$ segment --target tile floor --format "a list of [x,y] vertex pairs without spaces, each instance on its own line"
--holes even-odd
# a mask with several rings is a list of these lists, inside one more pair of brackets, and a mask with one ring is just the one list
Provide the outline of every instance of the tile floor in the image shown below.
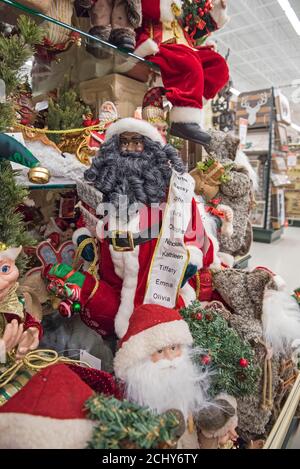
[[251,270],[258,266],[264,266],[282,276],[285,280],[290,290],[293,290],[300,287],[300,228],[294,228],[286,228],[284,234],[281,239],[271,244],[253,243],[251,254],[252,257],[249,266]]

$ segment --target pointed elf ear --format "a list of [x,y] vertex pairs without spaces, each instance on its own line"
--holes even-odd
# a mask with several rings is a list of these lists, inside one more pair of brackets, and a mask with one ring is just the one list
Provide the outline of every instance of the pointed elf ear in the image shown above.
[[49,171],[45,168],[41,167],[38,159],[23,145],[13,138],[5,134],[0,133],[0,160],[6,160],[23,165],[24,166],[30,168],[28,175],[30,182],[38,184],[43,184],[48,183],[50,179],[50,175]]

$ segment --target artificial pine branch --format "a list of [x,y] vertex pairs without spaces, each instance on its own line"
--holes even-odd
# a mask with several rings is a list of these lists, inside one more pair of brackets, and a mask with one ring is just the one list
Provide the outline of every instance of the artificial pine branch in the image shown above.
[[[63,85],[56,100],[50,99],[48,113],[47,122],[49,130],[64,130],[80,128],[82,127],[83,115],[90,111],[90,110],[80,99],[78,91],[72,87],[67,77],[66,76]],[[50,139],[57,143],[59,143],[62,137],[59,135],[50,135]]]
[[[12,170],[10,163],[4,160],[0,160],[0,185],[2,192],[0,199],[0,241],[5,243],[6,245],[15,247],[29,245],[33,245],[33,240],[28,233],[27,234],[22,214],[17,211],[17,207],[23,202],[24,198],[28,196],[28,191],[16,183],[15,176],[16,171]],[[22,255],[18,257],[17,262],[21,274],[26,268],[26,257]]]
[[7,102],[0,105],[0,132],[4,131],[13,126],[15,119],[15,115],[13,103],[13,97],[21,80],[20,75],[20,71],[26,62],[34,53],[34,45],[41,43],[44,33],[42,29],[36,25],[34,21],[22,14],[18,19],[17,26],[18,34],[7,36],[0,34],[0,77],[5,83],[6,88]]
[[[225,392],[236,397],[254,394],[261,372],[260,367],[256,365],[254,352],[249,343],[242,339],[234,329],[229,326],[227,322],[221,315],[216,312],[208,310],[203,310],[200,303],[196,301],[187,308],[181,310],[181,315],[188,324],[194,340],[194,345],[205,351],[204,355],[199,358],[204,367],[209,366],[214,372],[211,378],[210,394],[214,396],[221,392]],[[242,368],[240,362],[243,358],[249,365]]]
[[92,439],[88,444],[88,449],[111,449],[134,448],[145,449],[165,447],[175,447],[177,441],[176,434],[179,423],[176,417],[171,413],[166,413],[162,415],[155,415],[148,409],[129,402],[125,400],[121,401],[114,398],[103,395],[98,395],[91,398],[87,401],[85,406],[88,411],[89,418],[99,422],[94,430]]

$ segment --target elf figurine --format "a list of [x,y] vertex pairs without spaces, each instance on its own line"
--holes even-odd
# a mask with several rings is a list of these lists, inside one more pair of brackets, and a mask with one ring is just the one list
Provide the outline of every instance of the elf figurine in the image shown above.
[[22,249],[21,247],[10,247],[0,241],[0,349],[5,352],[12,352],[16,347],[16,359],[22,359],[28,352],[37,348],[41,337],[42,331],[41,324],[26,311],[23,300],[18,297],[17,291],[19,286],[17,282],[19,276],[19,272],[15,262]]
[[167,123],[164,109],[163,104],[163,97],[165,94],[165,89],[162,87],[154,87],[147,92],[144,97],[142,109],[142,118],[157,128],[157,129],[166,143],[167,143],[168,123]]
[[[170,131],[171,135],[186,139],[202,144],[208,144],[212,137],[202,130],[199,124],[201,120],[201,110],[203,106],[203,98],[212,99],[225,85],[229,79],[229,73],[227,64],[224,58],[209,47],[195,47],[193,41],[184,27],[181,20],[183,2],[179,0],[142,0],[142,8],[143,20],[142,27],[137,30],[137,47],[134,54],[142,57],[146,57],[160,67],[162,81],[166,91],[166,96],[173,106],[170,114],[171,126]],[[215,6],[211,11],[211,15],[216,17],[216,28],[218,15],[222,11],[220,27],[225,24],[224,18],[228,19],[226,13],[226,6],[224,2],[220,4],[216,2]]]

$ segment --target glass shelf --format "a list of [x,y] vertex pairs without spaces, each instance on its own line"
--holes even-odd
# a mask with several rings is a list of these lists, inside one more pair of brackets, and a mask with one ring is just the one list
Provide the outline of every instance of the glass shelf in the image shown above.
[[[42,48],[28,67],[28,71],[31,76],[34,96],[49,92],[62,84],[64,76],[68,76],[71,82],[77,85],[82,82],[116,73],[135,79],[141,82],[147,82],[152,74],[159,74],[159,68],[150,62],[100,39],[92,36],[88,33],[91,26],[89,18],[77,16],[74,8],[70,25],[53,17],[51,17],[11,0],[0,0],[0,15],[1,21],[16,25],[17,18],[22,14],[34,18],[37,23],[48,31],[53,42],[65,43],[70,42],[63,52],[56,53],[51,49]],[[103,58],[97,58],[86,50],[87,43],[101,53]],[[69,40],[75,35],[75,43]]]

